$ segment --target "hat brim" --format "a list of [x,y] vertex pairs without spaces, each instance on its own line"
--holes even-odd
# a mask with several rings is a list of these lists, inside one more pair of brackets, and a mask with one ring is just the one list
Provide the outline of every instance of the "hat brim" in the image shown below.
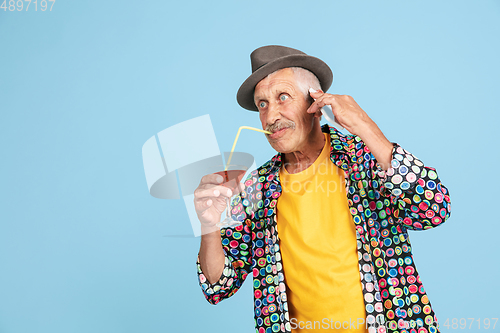
[[323,91],[327,91],[330,87],[333,81],[333,74],[328,65],[318,58],[304,54],[296,54],[282,57],[266,64],[254,71],[243,83],[240,87],[237,93],[237,101],[240,106],[251,111],[259,111],[254,102],[254,91],[255,87],[259,82],[270,74],[280,69],[291,67],[299,67],[304,68],[312,72],[319,80]]

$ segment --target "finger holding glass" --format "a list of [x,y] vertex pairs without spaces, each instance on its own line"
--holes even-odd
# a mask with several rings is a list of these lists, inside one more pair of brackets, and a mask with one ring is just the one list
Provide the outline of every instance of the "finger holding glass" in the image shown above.
[[216,225],[220,220],[222,214],[226,208],[226,199],[232,195],[232,191],[226,187],[222,185],[224,178],[220,175],[214,173],[214,174],[205,175],[201,180],[199,185],[194,192],[194,203],[196,212],[203,228],[206,229],[214,229],[209,231],[214,231],[219,228]]
[[[248,168],[247,166],[241,165],[226,165],[223,171],[215,172],[224,178],[222,185],[228,188],[233,195],[238,194],[241,190],[240,183]],[[223,227],[232,227],[237,226],[242,224],[242,222],[232,218],[231,209],[231,202],[230,197],[226,198],[226,216],[224,220],[216,225],[222,228]]]

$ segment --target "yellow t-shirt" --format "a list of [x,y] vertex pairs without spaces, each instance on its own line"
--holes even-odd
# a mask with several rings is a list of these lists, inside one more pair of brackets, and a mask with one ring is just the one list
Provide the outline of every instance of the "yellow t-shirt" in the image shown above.
[[277,205],[277,221],[291,323],[293,332],[343,331],[356,332],[366,332],[365,324],[366,316],[364,305],[357,252],[355,227],[348,206],[345,188],[344,172],[330,161],[330,142],[328,134],[325,134],[326,140],[324,148],[314,164],[302,172],[290,174],[282,167],[280,174],[282,192]]

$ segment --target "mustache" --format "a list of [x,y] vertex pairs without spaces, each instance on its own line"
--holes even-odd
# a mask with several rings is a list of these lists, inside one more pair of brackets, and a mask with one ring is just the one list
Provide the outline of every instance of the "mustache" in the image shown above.
[[285,120],[279,120],[277,121],[273,124],[267,125],[265,130],[273,133],[285,128],[288,128],[295,129],[295,122],[291,121],[293,120],[289,120],[283,119]]

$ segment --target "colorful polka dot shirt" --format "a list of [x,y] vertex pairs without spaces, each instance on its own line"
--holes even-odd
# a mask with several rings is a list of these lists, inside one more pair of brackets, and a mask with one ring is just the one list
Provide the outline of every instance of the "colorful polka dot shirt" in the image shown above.
[[[407,231],[429,229],[440,225],[450,216],[451,206],[448,190],[441,183],[434,168],[425,166],[421,161],[395,143],[392,154],[391,168],[384,172],[366,146],[357,135],[343,135],[334,128],[324,125],[322,131],[330,134],[331,146],[330,157],[333,163],[345,171],[347,199],[356,229],[358,260],[366,313],[366,324],[369,332],[409,332],[414,333],[439,332],[437,320],[421,281],[412,256],[411,246]],[[282,190],[279,178],[282,154],[278,154],[252,173],[245,181],[245,190],[232,201],[232,216],[243,222],[242,226],[221,229],[222,243],[225,254],[225,266],[220,280],[213,284],[209,283],[201,270],[198,258],[197,265],[199,282],[206,299],[213,305],[232,295],[238,290],[249,274],[253,277],[255,330],[260,333],[291,332],[285,281],[279,244],[279,235],[276,216],[276,206]]]

